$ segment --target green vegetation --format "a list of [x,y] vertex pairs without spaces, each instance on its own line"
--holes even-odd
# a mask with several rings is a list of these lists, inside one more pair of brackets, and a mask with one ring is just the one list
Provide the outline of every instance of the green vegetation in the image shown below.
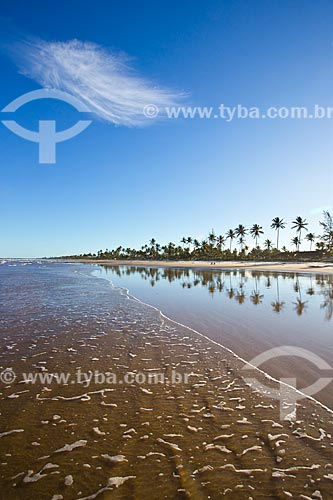
[[[303,217],[297,216],[290,227],[295,230],[295,235],[291,240],[291,248],[287,249],[284,245],[280,251],[279,246],[280,231],[284,229],[287,224],[282,218],[276,217],[272,220],[271,227],[277,231],[276,248],[273,247],[273,243],[270,239],[266,239],[261,248],[259,244],[260,237],[265,234],[263,227],[256,223],[249,229],[240,223],[236,229],[229,229],[225,234],[215,235],[213,229],[202,242],[190,236],[183,237],[178,245],[172,242],[162,246],[153,238],[139,249],[125,248],[120,246],[112,250],[100,250],[96,253],[92,253],[70,256],[74,258],[79,258],[107,260],[117,259],[170,260],[211,260],[215,261],[224,260],[325,260],[333,256],[333,216],[327,211],[323,211],[323,220],[319,222],[324,234],[317,236],[312,232],[308,232],[304,239],[311,244],[308,251],[299,251],[303,241],[302,236],[307,229],[308,223]],[[250,235],[254,240],[255,245],[252,249],[247,245],[246,238]],[[315,243],[315,250],[311,249]],[[236,245],[233,244],[236,239]]]

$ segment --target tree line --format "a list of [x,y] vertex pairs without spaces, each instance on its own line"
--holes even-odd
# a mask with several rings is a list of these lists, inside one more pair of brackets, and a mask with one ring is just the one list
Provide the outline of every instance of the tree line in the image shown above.
[[[329,211],[323,211],[323,218],[319,223],[323,233],[319,236],[308,230],[308,221],[299,215],[290,224],[295,233],[290,242],[291,248],[285,246],[279,247],[280,233],[287,227],[287,223],[283,218],[277,217],[272,219],[270,227],[276,231],[276,242],[267,238],[260,246],[264,233],[263,227],[257,223],[253,224],[250,228],[246,228],[242,223],[235,228],[230,228],[226,233],[217,235],[212,229],[206,238],[201,241],[190,236],[184,236],[178,244],[171,242],[165,245],[159,244],[154,237],[139,249],[119,246],[112,250],[100,250],[96,253],[89,253],[73,256],[77,258],[116,259],[178,260],[230,260],[281,259],[285,260],[302,257],[307,258],[314,258],[328,257],[333,254],[333,218]],[[305,240],[308,244],[307,252],[301,251],[301,246]],[[247,242],[248,237],[252,238],[254,245],[251,249]]]

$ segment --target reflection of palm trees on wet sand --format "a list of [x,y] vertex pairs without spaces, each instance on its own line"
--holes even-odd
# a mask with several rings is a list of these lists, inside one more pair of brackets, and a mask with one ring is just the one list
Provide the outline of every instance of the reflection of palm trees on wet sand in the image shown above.
[[332,319],[333,315],[333,278],[331,275],[328,280],[328,288],[324,289],[322,293],[324,297],[324,301],[321,305],[320,307],[325,310],[325,319],[328,321]]
[[276,287],[277,299],[271,303],[272,308],[275,313],[280,313],[283,309],[285,304],[286,303],[280,300],[279,280],[279,276],[277,274],[276,279]]
[[[257,306],[263,303],[264,296],[260,291],[260,279],[264,280],[261,284],[268,291],[274,279],[276,283],[276,299],[271,302],[272,311],[277,314],[282,312],[286,304],[280,297],[280,280],[291,283],[297,299],[293,302],[293,310],[301,317],[308,307],[308,300],[304,301],[302,297],[301,283],[308,298],[320,295],[324,297],[323,302],[318,306],[325,311],[325,317],[329,322],[333,317],[333,276],[320,274],[315,275],[315,283],[313,276],[301,277],[295,273],[286,273],[279,275],[273,272],[267,272],[239,270],[227,270],[222,272],[214,271],[209,272],[195,269],[181,268],[166,268],[131,266],[102,266],[108,274],[113,272],[119,278],[136,274],[153,287],[157,287],[159,282],[164,281],[171,283],[177,281],[182,288],[186,290],[199,286],[206,289],[212,297],[225,291],[228,298],[237,301],[239,305],[243,305],[248,299],[252,304]],[[252,289],[252,293],[248,294],[246,288],[247,281]]]
[[229,299],[233,299],[235,295],[235,291],[233,287],[232,280],[232,273],[230,272],[226,273],[229,275],[229,288],[227,290],[227,295]]
[[293,302],[294,306],[294,310],[295,310],[298,316],[300,316],[304,313],[307,308],[307,305],[308,301],[303,301],[302,298],[301,286],[299,280],[299,276],[296,277],[296,282],[294,286],[295,291],[298,292],[298,297],[296,298],[296,302]]
[[315,295],[315,291],[313,287],[312,278],[311,274],[310,276],[310,285],[306,292],[307,295],[311,296]]
[[243,270],[239,272],[240,280],[238,287],[239,287],[238,291],[236,293],[235,298],[240,305],[241,305],[245,302],[246,296],[245,292],[244,291],[244,282],[245,274]]
[[260,294],[259,287],[259,276],[257,273],[254,278],[255,286],[255,290],[251,293],[250,298],[251,302],[255,305],[260,305],[262,302],[263,297],[264,299],[264,295]]
[[243,290],[239,290],[239,292],[238,290],[235,297],[237,301],[240,305],[241,305],[245,302],[246,296]]

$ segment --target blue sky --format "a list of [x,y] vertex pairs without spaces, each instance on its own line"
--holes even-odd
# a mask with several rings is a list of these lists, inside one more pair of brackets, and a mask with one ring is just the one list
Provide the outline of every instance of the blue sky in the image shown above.
[[[332,152],[333,120],[235,120],[229,123],[222,120],[157,120],[146,126],[115,125],[111,120],[98,116],[84,132],[71,140],[57,145],[57,162],[53,165],[38,164],[38,145],[22,139],[0,124],[0,256],[47,256],[95,251],[120,245],[139,247],[153,237],[162,243],[180,240],[183,236],[204,237],[212,227],[218,235],[241,223],[248,227],[254,223],[264,225],[265,237],[275,238],[269,227],[272,217],[279,216],[288,220],[288,227],[281,235],[281,244],[289,244],[292,234],[289,223],[298,215],[308,218],[310,230],[319,233],[318,219],[322,208],[332,207]],[[71,39],[90,44],[134,69],[135,86],[147,81],[152,97],[161,91],[177,101],[180,92],[187,95],[179,101],[198,106],[238,105],[264,107],[273,106],[333,106],[333,5],[329,0],[211,1],[120,2],[96,0],[92,3],[68,1],[30,3],[15,0],[2,6],[0,67],[1,75],[0,109],[22,94],[42,88],[41,80],[51,78],[47,60],[30,71],[30,78],[22,74],[22,67],[9,54],[20,38],[67,45]],[[79,116],[65,104],[42,101],[24,105],[16,120],[27,128],[36,128],[38,120],[53,115],[60,129],[73,125]],[[126,81],[112,79],[112,69],[108,68],[109,90],[114,84],[123,91]],[[31,67],[24,44],[20,49],[20,57]]]

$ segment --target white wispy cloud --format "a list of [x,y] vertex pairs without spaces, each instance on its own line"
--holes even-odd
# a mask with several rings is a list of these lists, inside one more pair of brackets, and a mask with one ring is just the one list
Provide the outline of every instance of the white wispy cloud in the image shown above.
[[16,63],[20,72],[34,80],[42,86],[60,90],[67,92],[81,100],[101,120],[118,125],[133,126],[151,123],[143,114],[144,105],[153,104],[159,108],[161,117],[165,107],[178,105],[184,94],[156,85],[149,80],[135,73],[130,66],[128,58],[122,55],[109,52],[97,44],[75,40],[64,42],[48,42],[38,39],[24,39],[10,45],[9,51]]

